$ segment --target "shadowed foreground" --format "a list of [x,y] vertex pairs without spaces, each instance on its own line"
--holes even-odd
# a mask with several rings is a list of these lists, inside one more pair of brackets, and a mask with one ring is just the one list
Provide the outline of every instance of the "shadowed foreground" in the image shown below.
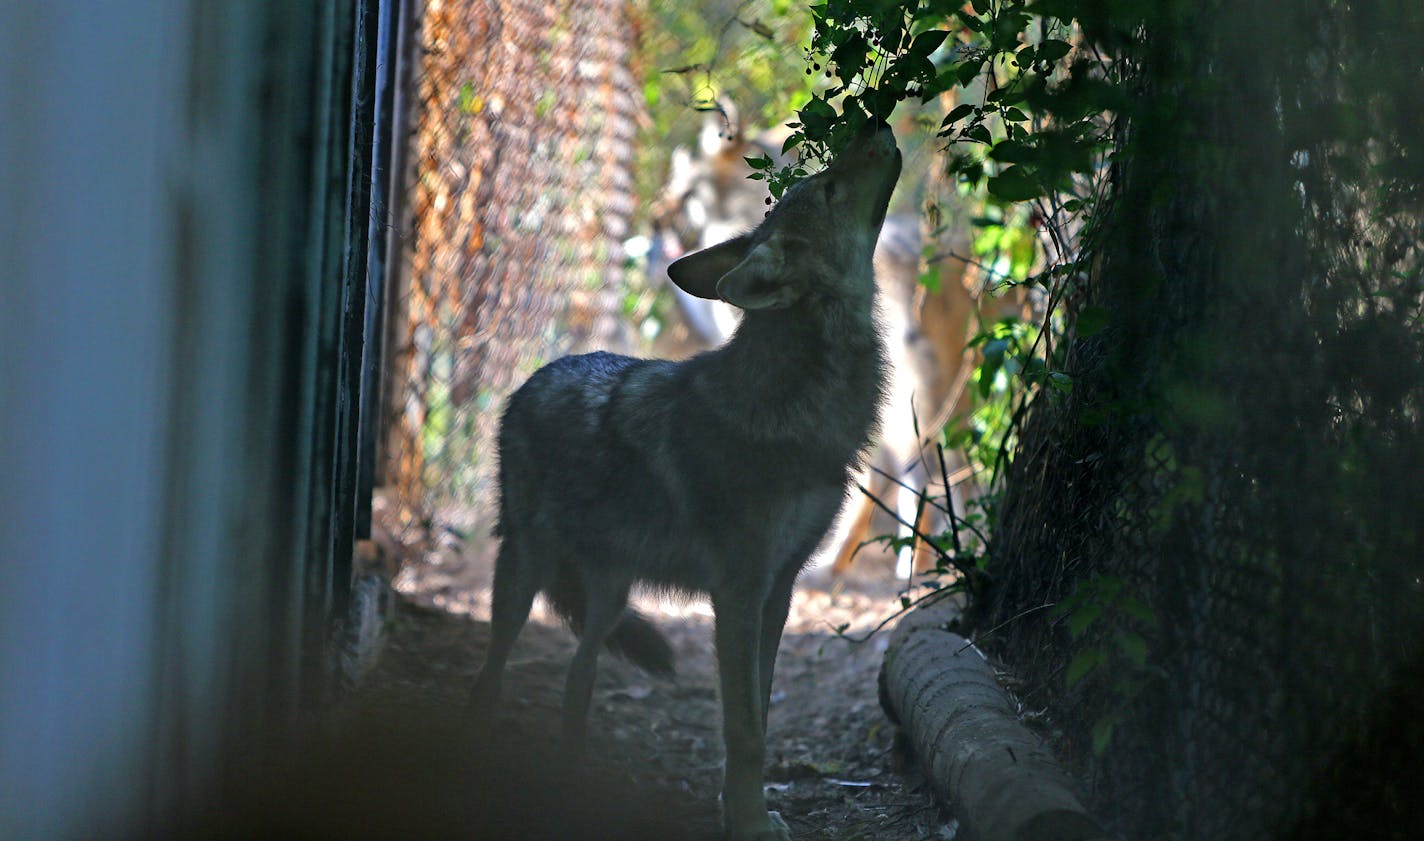
[[646,787],[595,760],[584,774],[569,771],[538,740],[517,748],[511,739],[502,739],[491,752],[480,753],[460,732],[451,711],[414,708],[380,714],[363,714],[328,733],[313,737],[285,760],[258,769],[218,806],[175,832],[174,838],[263,839],[339,839],[354,841],[477,839],[481,841],[544,839],[551,841],[590,841],[614,838],[635,841],[709,837],[702,826],[715,826],[704,808],[685,793]]
[[[354,703],[363,721],[414,719],[408,744],[432,752],[434,762],[422,764],[402,758],[396,765],[417,766],[419,783],[399,786],[430,791],[405,808],[423,808],[422,803],[457,803],[465,825],[492,827],[495,834],[472,833],[445,837],[624,838],[711,839],[720,837],[717,794],[721,784],[722,752],[709,614],[701,603],[670,607],[640,600],[676,649],[678,676],[670,681],[651,678],[614,656],[603,655],[591,716],[587,765],[583,770],[566,769],[554,752],[565,671],[574,646],[573,636],[539,608],[514,650],[506,678],[506,700],[495,729],[494,768],[458,742],[458,720],[487,642],[487,563],[450,555],[443,564],[419,566],[399,582],[404,595],[386,652]],[[876,701],[876,680],[885,638],[854,646],[835,636],[832,627],[849,622],[852,632],[878,623],[890,608],[893,582],[874,583],[868,578],[834,595],[816,586],[803,586],[796,596],[777,673],[768,738],[767,796],[799,838],[903,840],[950,837],[917,775],[903,776],[894,771],[893,730]],[[475,790],[479,780],[491,780],[495,794],[482,799]],[[385,740],[398,751],[403,735]]]

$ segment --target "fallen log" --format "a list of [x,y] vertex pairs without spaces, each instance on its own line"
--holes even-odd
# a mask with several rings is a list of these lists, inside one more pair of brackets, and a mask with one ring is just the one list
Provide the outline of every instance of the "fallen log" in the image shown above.
[[959,610],[950,599],[907,613],[893,632],[880,675],[881,704],[909,739],[937,795],[953,809],[967,838],[977,841],[1094,841],[1107,837],[1082,804],[1071,780],[1041,739],[1018,720],[1015,704],[997,681],[984,655],[971,643],[946,629]]

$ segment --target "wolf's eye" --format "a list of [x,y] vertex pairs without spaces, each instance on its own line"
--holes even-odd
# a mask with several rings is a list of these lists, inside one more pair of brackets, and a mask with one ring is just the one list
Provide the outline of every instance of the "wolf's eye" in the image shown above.
[[834,200],[836,193],[837,185],[835,181],[828,181],[825,188],[825,196],[827,200]]

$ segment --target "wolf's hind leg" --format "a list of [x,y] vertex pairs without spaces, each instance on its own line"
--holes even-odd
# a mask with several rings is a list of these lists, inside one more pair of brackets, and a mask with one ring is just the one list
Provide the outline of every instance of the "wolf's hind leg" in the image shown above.
[[535,570],[506,536],[500,550],[495,570],[491,609],[491,637],[485,661],[476,679],[469,706],[470,717],[483,730],[492,731],[502,684],[502,675],[511,650],[528,617],[534,599],[541,586]]
[[597,670],[597,660],[600,649],[617,624],[626,606],[629,586],[626,582],[601,580],[597,574],[590,574],[583,583],[584,607],[578,647],[569,668],[565,690],[562,726],[562,744],[569,757],[577,757],[583,753],[586,739],[588,713]]

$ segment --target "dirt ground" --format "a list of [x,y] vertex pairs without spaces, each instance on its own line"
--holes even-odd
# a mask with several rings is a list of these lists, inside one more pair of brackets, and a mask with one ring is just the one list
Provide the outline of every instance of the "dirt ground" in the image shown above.
[[[894,747],[895,731],[877,702],[877,676],[888,633],[857,645],[834,633],[837,626],[848,624],[847,636],[860,637],[895,610],[898,589],[883,559],[866,558],[849,577],[836,581],[815,570],[803,577],[793,603],[776,674],[769,722],[767,791],[770,805],[784,816],[797,839],[904,841],[954,838],[954,823],[934,804],[918,773]],[[590,721],[588,766],[537,770],[509,798],[539,792],[524,813],[540,813],[539,796],[563,805],[570,785],[598,808],[579,812],[583,838],[719,839],[717,802],[722,758],[710,608],[704,600],[672,605],[641,594],[634,601],[665,632],[678,656],[678,676],[669,680],[654,679],[608,653],[602,656]],[[447,716],[463,707],[488,640],[488,590],[492,575],[492,547],[467,547],[451,539],[420,561],[407,564],[394,581],[400,600],[385,650],[358,694],[356,707],[368,712]],[[552,763],[565,668],[574,649],[574,637],[538,603],[511,659],[493,756],[520,757],[518,778],[527,764]],[[665,828],[637,833],[621,830],[615,816],[642,812]],[[607,832],[586,824],[611,820]]]

